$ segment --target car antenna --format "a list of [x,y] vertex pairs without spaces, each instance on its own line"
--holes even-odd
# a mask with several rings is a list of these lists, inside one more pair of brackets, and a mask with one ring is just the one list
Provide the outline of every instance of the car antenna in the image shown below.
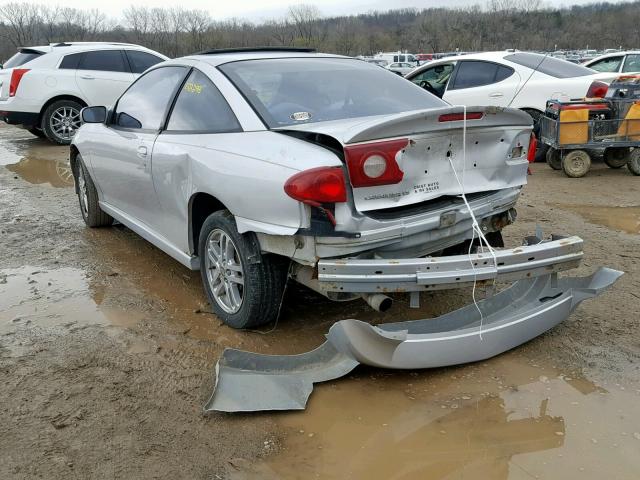
[[541,65],[546,59],[549,55],[548,51],[539,62],[533,70],[527,79],[520,87],[515,94],[507,106],[508,107],[510,107],[519,94],[526,85],[528,82],[532,77],[538,70]]

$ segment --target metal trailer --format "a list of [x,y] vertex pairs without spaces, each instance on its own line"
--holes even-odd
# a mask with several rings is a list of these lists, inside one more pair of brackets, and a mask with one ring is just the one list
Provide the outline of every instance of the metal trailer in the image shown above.
[[568,177],[578,178],[587,174],[591,165],[591,152],[595,150],[603,151],[604,161],[609,167],[617,169],[626,165],[631,173],[640,176],[640,117],[640,76],[621,76],[612,83],[604,99],[585,99],[565,101],[553,100],[548,101],[545,113],[540,119],[540,141],[550,147],[547,153],[546,160],[550,167],[556,170],[563,170]]

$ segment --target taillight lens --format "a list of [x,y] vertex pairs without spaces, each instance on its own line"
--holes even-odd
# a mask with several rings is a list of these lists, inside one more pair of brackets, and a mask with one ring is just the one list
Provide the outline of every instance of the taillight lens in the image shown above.
[[285,192],[291,197],[304,203],[320,204],[327,203],[335,203],[346,202],[346,186],[343,171],[341,167],[319,167],[300,172],[294,175],[287,180],[284,187]]
[[531,132],[529,147],[527,154],[527,159],[529,163],[533,163],[535,160],[537,145],[538,142],[536,137],[533,132],[532,134]]
[[603,98],[605,97],[609,87],[605,82],[597,81],[593,81],[588,90],[586,96],[588,98]]
[[[458,113],[453,113],[443,114],[439,116],[439,122],[463,121],[465,117],[463,112]],[[478,120],[483,118],[484,114],[483,112],[467,112],[466,116],[466,120]]]
[[12,97],[16,95],[17,89],[22,78],[30,69],[13,69],[12,71],[9,88],[9,96]]
[[344,150],[351,183],[353,187],[366,187],[397,184],[402,181],[404,174],[397,163],[396,155],[408,146],[409,140],[405,138],[393,140],[376,142],[345,146]]

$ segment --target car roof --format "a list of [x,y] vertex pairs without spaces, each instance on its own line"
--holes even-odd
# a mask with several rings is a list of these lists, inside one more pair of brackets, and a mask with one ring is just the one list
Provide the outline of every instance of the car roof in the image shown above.
[[146,47],[135,44],[115,42],[60,42],[42,46],[22,47],[17,50],[36,50],[45,53],[58,53],[62,54],[82,52],[84,51],[107,50],[122,48],[153,52],[154,53],[158,53]]
[[444,61],[462,60],[468,59],[477,60],[485,60],[489,61],[504,60],[505,56],[510,54],[517,53],[517,51],[508,50],[510,51],[500,51],[484,52],[465,54],[457,55],[453,55],[446,57],[440,58],[429,63],[432,63]]
[[203,62],[215,66],[238,61],[264,59],[297,58],[334,58],[353,59],[353,57],[347,57],[339,55],[320,53],[298,50],[287,50],[283,49],[271,50],[254,50],[252,51],[241,49],[234,51],[230,50],[217,53],[206,53],[190,55],[176,59],[176,61],[185,60],[194,60]]

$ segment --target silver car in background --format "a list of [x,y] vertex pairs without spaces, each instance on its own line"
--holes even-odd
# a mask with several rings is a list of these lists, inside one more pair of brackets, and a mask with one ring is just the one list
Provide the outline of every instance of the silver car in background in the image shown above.
[[[581,255],[581,239],[573,237],[476,256],[470,261],[473,220],[495,246],[502,246],[500,230],[515,219],[514,207],[526,179],[532,126],[530,117],[522,111],[492,107],[470,108],[467,114],[395,74],[359,60],[298,49],[217,50],[168,61],[147,71],[125,92],[112,109],[93,107],[83,109],[84,122],[71,144],[71,160],[83,219],[91,227],[110,225],[115,218],[190,269],[200,269],[205,290],[216,314],[232,327],[245,328],[274,320],[278,315],[286,282],[292,278],[333,300],[363,298],[376,309],[385,309],[391,304],[386,292],[411,292],[414,304],[419,291],[466,286],[476,280],[515,279],[575,267]],[[465,123],[466,157],[462,142]]]

